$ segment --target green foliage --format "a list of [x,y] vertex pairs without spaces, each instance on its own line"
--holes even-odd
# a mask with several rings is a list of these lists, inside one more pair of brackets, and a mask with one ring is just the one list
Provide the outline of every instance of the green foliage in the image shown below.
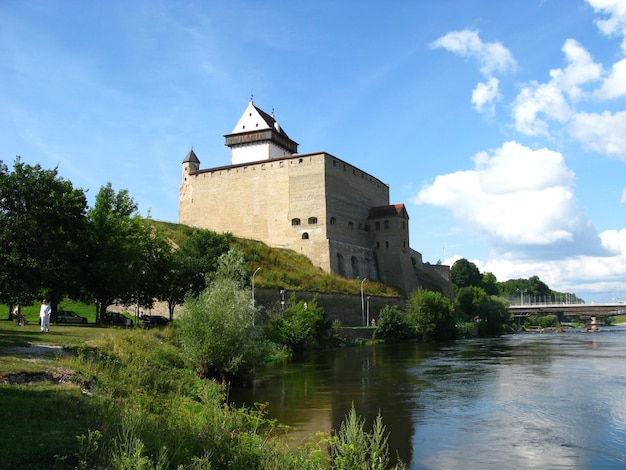
[[531,316],[524,320],[524,327],[529,328],[533,327],[544,328],[555,327],[558,323],[558,319],[556,315],[546,315],[542,316]]
[[414,336],[414,332],[404,313],[395,305],[386,304],[380,311],[378,323],[374,334],[376,338],[384,339],[386,341],[399,341],[406,340]]
[[283,344],[294,351],[302,350],[327,345],[332,335],[332,323],[322,307],[318,307],[316,297],[309,302],[298,301],[293,293],[287,303],[284,314],[280,308],[270,313],[269,321],[266,329],[268,338],[276,343]]
[[141,289],[141,282],[148,266],[146,259],[150,253],[152,234],[150,228],[139,216],[137,207],[126,189],[116,193],[109,182],[97,193],[94,207],[89,210],[90,231],[91,237],[89,259],[89,272],[87,289],[96,300],[98,307],[98,319],[114,301],[130,302]]
[[47,297],[53,309],[53,320],[55,316],[58,300],[68,295],[77,299],[82,278],[86,251],[86,198],[83,190],[73,188],[72,184],[58,176],[57,169],[45,170],[38,165],[33,166],[25,164],[17,156],[12,172],[0,160],[0,260],[0,301],[10,304],[16,303],[29,304],[43,296]]
[[479,287],[473,286],[467,286],[469,287],[464,287],[458,290],[455,301],[455,305],[458,311],[464,315],[467,319],[473,319],[476,315],[478,307],[487,297],[485,290]]
[[482,287],[482,276],[477,266],[463,257],[455,262],[451,268],[451,280],[453,285],[456,290],[466,287],[474,286],[478,287]]
[[364,419],[358,417],[353,404],[345,419],[341,424],[339,432],[330,439],[331,468],[338,470],[369,469],[374,470],[385,470],[389,462],[388,439],[380,413],[374,423],[372,433],[364,431]]
[[226,278],[219,278],[214,280],[198,298],[188,298],[178,323],[180,332],[180,339],[188,359],[201,377],[217,378],[223,382],[244,379],[257,367],[265,361],[268,351],[261,327],[255,324],[256,311],[251,302],[251,291],[240,288],[238,281]]
[[408,300],[407,305],[407,318],[414,328],[419,338],[424,341],[442,341],[454,339],[457,337],[456,325],[452,314],[453,308],[450,299],[438,292],[428,291],[421,289],[413,291]]
[[477,306],[476,313],[479,320],[478,328],[480,336],[496,336],[502,334],[506,325],[511,323],[512,319],[509,309],[508,302],[496,296],[488,296]]

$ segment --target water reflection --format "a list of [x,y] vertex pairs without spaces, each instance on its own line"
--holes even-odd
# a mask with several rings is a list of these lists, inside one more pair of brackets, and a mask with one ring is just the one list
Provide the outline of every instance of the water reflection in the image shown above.
[[313,433],[338,427],[352,404],[369,425],[380,410],[390,433],[390,446],[412,469],[481,468],[622,468],[626,463],[626,403],[624,399],[626,380],[626,329],[617,328],[597,333],[572,332],[564,334],[523,334],[494,339],[460,341],[441,345],[406,344],[353,348],[311,353],[302,358],[302,362],[286,364],[266,370],[249,390],[233,392],[231,397],[238,403],[268,402],[270,416],[299,430],[294,435],[296,440]]

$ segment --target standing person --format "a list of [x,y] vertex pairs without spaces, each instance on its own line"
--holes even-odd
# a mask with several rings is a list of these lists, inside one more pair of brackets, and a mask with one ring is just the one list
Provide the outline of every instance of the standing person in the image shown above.
[[42,304],[40,308],[40,316],[41,332],[49,332],[49,331],[51,308],[48,304],[46,299],[42,299]]
[[19,304],[16,304],[12,310],[11,314],[12,318],[10,319],[14,319],[17,321],[18,325],[18,326],[22,326]]

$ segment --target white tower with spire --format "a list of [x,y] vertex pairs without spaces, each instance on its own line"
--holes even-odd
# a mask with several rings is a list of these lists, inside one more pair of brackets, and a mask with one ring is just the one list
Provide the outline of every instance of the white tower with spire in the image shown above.
[[224,136],[226,140],[225,145],[231,148],[231,165],[283,158],[297,153],[298,144],[287,136],[273,116],[268,114],[255,106],[253,100],[251,99],[244,113],[231,133]]

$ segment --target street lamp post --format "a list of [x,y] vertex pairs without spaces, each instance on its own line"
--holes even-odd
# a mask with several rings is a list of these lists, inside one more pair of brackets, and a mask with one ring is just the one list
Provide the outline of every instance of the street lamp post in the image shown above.
[[261,268],[262,267],[258,267],[254,272],[252,276],[251,284],[252,288],[252,303],[253,309],[255,306],[255,276]]
[[363,285],[367,278],[364,278],[361,283],[361,301],[362,319],[362,323],[364,327],[365,325],[365,311],[364,298]]

